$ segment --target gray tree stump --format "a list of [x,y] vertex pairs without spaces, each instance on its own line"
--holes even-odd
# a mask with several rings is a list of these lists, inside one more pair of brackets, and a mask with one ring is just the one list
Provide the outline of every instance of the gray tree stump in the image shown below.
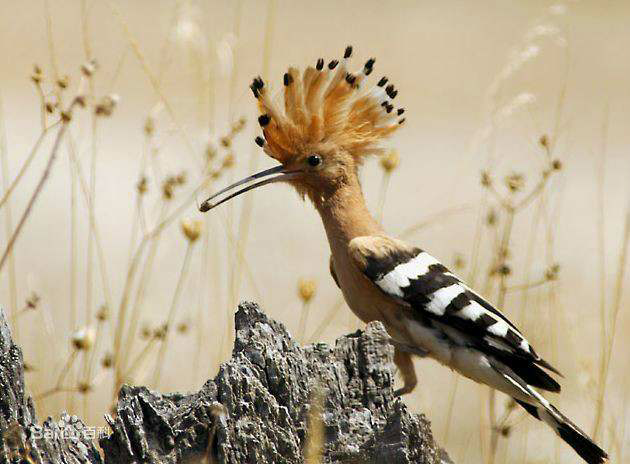
[[222,365],[214,380],[208,380],[198,393],[186,394],[160,394],[144,387],[124,386],[120,392],[115,417],[105,416],[113,433],[100,440],[101,454],[84,432],[85,427],[79,419],[64,414],[59,422],[49,419],[38,427],[32,401],[25,393],[21,350],[12,342],[4,313],[0,313],[0,434],[2,440],[3,462],[20,462],[21,456],[30,456],[32,462],[61,463],[224,463],[228,464],[303,463],[303,451],[309,436],[309,418],[315,392],[319,392],[323,433],[323,463],[413,463],[428,464],[452,462],[434,442],[429,423],[424,416],[411,413],[402,400],[393,396],[394,376],[392,372],[393,350],[381,323],[370,323],[365,330],[339,338],[333,347],[323,344],[300,347],[291,337],[282,324],[270,319],[254,303],[241,303],[236,314],[236,338],[231,359]]

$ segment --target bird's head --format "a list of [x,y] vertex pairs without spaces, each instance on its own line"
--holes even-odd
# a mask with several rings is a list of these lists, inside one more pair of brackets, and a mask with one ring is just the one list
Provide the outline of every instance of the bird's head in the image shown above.
[[[256,143],[271,157],[280,162],[278,166],[255,174],[231,185],[213,195],[200,206],[200,211],[206,211],[240,194],[266,184],[277,182],[290,182],[302,196],[306,195],[315,201],[333,191],[354,175],[366,156],[380,153],[382,149],[380,142],[396,130],[405,120],[402,116],[404,109],[394,107],[392,102],[398,92],[386,77],[382,77],[369,89],[365,81],[372,72],[375,60],[371,57],[358,73],[349,72],[347,66],[352,54],[352,46],[346,48],[342,61],[332,60],[326,66],[323,59],[318,59],[315,67],[309,66],[302,72],[290,67],[283,77],[284,91],[281,105],[273,101],[270,89],[260,77],[255,78],[250,87],[258,103],[260,114],[258,120],[264,135],[256,137]],[[216,197],[248,183],[248,185],[218,201],[212,202]]]

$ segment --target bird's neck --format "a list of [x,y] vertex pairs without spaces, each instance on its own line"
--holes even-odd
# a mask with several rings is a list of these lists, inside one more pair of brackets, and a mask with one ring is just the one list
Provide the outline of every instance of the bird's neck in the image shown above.
[[347,249],[348,243],[355,237],[382,233],[382,228],[371,215],[367,208],[360,184],[357,175],[353,174],[335,189],[324,197],[315,201],[315,205],[322,219],[333,254],[338,251]]

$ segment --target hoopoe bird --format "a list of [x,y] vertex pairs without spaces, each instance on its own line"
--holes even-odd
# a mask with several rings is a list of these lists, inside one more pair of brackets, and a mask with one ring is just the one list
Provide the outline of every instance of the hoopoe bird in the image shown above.
[[[332,60],[326,66],[322,58],[301,72],[291,66],[284,75],[283,107],[275,102],[268,87],[260,77],[254,79],[251,88],[261,113],[258,119],[263,135],[255,140],[265,153],[279,162],[277,166],[252,175],[217,192],[200,205],[200,211],[205,212],[247,191],[272,183],[290,183],[303,198],[308,198],[320,214],[331,250],[330,272],[351,310],[365,323],[377,320],[385,325],[395,348],[394,360],[403,379],[403,385],[396,394],[406,394],[414,390],[417,380],[412,360],[414,356],[428,356],[476,382],[487,385],[510,396],[531,415],[547,424],[589,464],[604,463],[608,455],[535,389],[557,392],[562,388],[547,371],[558,374],[557,370],[539,356],[520,331],[505,316],[427,252],[387,235],[368,211],[358,177],[358,170],[366,156],[383,152],[381,141],[404,124],[404,108],[395,108],[393,102],[399,91],[384,77],[369,89],[363,85],[373,70],[375,59],[370,58],[359,72],[349,72],[348,67],[353,48],[347,47],[342,61]],[[244,187],[215,201],[220,196],[240,186]]]

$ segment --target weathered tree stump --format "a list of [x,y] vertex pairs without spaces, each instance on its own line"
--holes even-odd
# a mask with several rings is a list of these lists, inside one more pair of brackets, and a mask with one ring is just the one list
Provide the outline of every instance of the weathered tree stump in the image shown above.
[[3,463],[26,453],[36,462],[67,463],[242,463],[303,463],[303,451],[309,432],[308,420],[314,392],[320,392],[324,436],[323,463],[450,463],[445,452],[437,447],[432,436],[429,423],[424,416],[411,413],[401,399],[394,396],[392,366],[393,350],[381,323],[370,323],[365,330],[339,338],[333,348],[323,343],[301,347],[291,337],[282,324],[270,319],[254,303],[242,303],[236,314],[236,339],[231,359],[222,365],[215,379],[207,381],[200,391],[192,394],[160,394],[144,387],[124,386],[120,391],[115,418],[105,415],[113,433],[100,440],[101,454],[82,430],[84,426],[79,419],[64,414],[59,422],[49,419],[38,427],[32,401],[25,393],[21,350],[12,342],[4,313],[0,314],[0,429],[3,449]]

